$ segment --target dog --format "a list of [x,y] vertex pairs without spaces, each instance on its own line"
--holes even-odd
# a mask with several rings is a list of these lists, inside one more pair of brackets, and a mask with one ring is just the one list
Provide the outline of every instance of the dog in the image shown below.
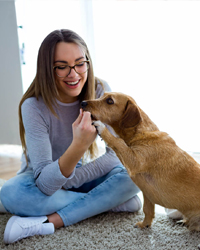
[[[177,146],[175,142],[167,133],[159,131],[158,127],[154,124],[144,111],[138,106],[133,98],[122,93],[110,92],[104,94],[101,98],[93,100],[83,101],[81,104],[83,111],[90,111],[93,123],[96,128],[98,133],[108,146],[113,149],[123,165],[125,166],[129,175],[135,184],[139,187],[143,194],[144,200],[143,211],[145,216],[143,221],[136,223],[135,227],[141,228],[150,227],[155,215],[155,203],[167,208],[178,209],[184,216],[184,224],[191,230],[200,231],[200,165],[188,154]],[[110,133],[105,124],[111,126],[115,132],[116,136]]]

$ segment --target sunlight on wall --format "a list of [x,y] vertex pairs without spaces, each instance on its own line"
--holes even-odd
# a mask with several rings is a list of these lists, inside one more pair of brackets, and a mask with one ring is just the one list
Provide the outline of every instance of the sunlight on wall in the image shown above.
[[141,107],[158,126],[162,130],[168,132],[182,148],[188,151],[200,151],[200,118],[199,113],[200,101],[198,88],[200,81],[200,32],[200,3],[196,1],[119,1],[111,0],[107,1],[101,0],[88,1],[82,0],[78,1],[68,0],[48,1],[42,0],[38,1],[16,0],[18,24],[23,26],[23,35],[25,43],[25,58],[26,64],[22,66],[24,90],[29,86],[35,75],[37,54],[39,46],[46,35],[55,29],[62,28],[68,28],[74,30],[84,38],[90,50],[94,64],[95,75],[108,81],[113,91],[119,91],[131,95]]

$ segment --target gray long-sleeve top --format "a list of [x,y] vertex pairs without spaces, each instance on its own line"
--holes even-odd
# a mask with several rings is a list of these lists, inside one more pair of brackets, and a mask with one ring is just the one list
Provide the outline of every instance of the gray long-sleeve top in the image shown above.
[[[47,195],[51,195],[58,190],[62,188],[68,189],[73,187],[77,188],[83,184],[98,178],[108,173],[121,162],[110,148],[106,148],[106,153],[95,160],[74,169],[73,173],[67,178],[61,174],[58,160],[70,145],[73,139],[72,124],[79,115],[80,105],[79,101],[72,103],[62,103],[57,100],[58,106],[56,110],[58,117],[57,119],[45,105],[42,98],[38,100],[34,97],[30,98],[26,99],[22,105],[22,118],[25,129],[26,141],[28,156],[28,168],[23,154],[21,170],[17,173],[19,174],[28,170],[33,170],[34,176],[36,180],[36,184],[41,191]],[[97,85],[96,96],[97,98],[103,95],[104,91],[100,83]],[[103,81],[105,91],[110,91],[110,87]]]

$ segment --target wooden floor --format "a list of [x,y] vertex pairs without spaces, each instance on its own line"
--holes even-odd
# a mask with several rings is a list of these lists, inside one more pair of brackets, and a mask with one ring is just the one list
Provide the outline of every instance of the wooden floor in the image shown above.
[[3,179],[7,180],[10,179],[10,178],[15,176],[17,171],[20,169],[21,163],[19,158],[15,158],[7,157],[0,156],[0,178]]
[[21,159],[21,148],[20,146],[6,145],[0,145],[0,179],[4,179],[7,180],[15,176],[17,172],[20,168],[21,164],[20,157]]

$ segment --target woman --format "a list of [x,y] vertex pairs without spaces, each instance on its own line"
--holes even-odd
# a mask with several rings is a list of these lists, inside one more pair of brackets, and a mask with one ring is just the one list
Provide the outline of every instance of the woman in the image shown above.
[[24,152],[21,170],[16,177],[12,178],[5,183],[1,190],[1,201],[6,210],[15,215],[11,217],[6,226],[4,237],[5,243],[9,244],[26,237],[38,234],[41,235],[54,233],[54,229],[73,224],[90,217],[106,211],[124,211],[135,212],[141,208],[141,202],[137,195],[139,189],[132,181],[111,148],[106,148],[106,153],[93,161],[85,162],[89,153],[91,159],[95,157],[96,149],[95,139],[97,135],[96,130],[91,121],[91,114],[80,109],[81,100],[97,98],[110,89],[107,84],[94,77],[92,63],[89,52],[85,43],[77,34],[69,30],[56,30],[49,34],[44,40],[39,50],[38,56],[36,77],[23,97],[19,106],[20,136]]

